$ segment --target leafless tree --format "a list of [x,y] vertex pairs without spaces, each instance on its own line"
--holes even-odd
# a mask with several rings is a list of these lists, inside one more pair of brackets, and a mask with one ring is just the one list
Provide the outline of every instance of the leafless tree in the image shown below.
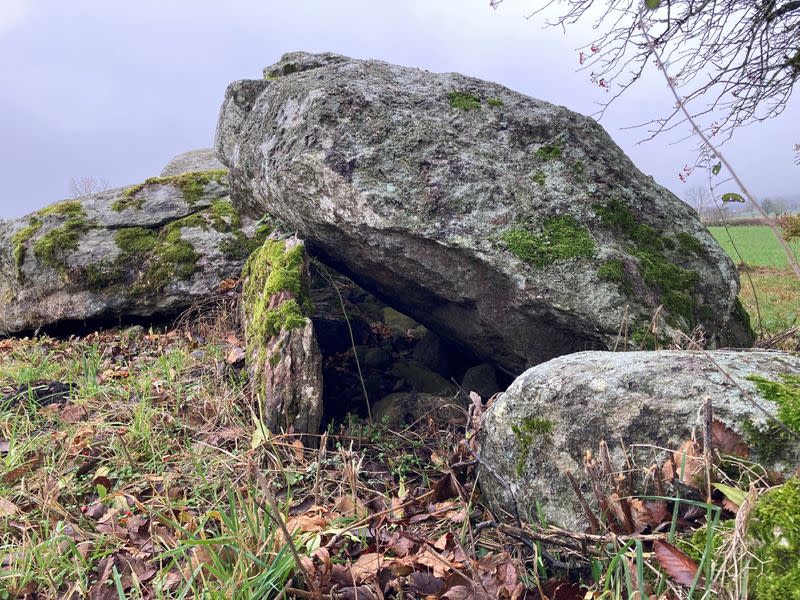
[[787,211],[788,209],[788,203],[784,200],[780,198],[767,198],[762,201],[762,207],[766,213],[773,216],[777,216]]
[[708,188],[699,185],[691,188],[685,193],[684,201],[695,209],[699,216],[702,222],[706,221],[710,214],[716,212],[714,205],[713,199]]
[[70,192],[73,198],[77,198],[93,194],[107,190],[111,187],[110,183],[107,179],[101,178],[97,178],[93,176],[85,176],[77,178],[72,178],[70,184]]
[[[592,20],[593,26],[600,34],[579,53],[579,60],[595,84],[609,92],[610,100],[603,105],[603,110],[643,76],[647,64],[654,64],[657,51],[692,118],[718,119],[704,125],[711,135],[726,141],[736,127],[776,116],[784,110],[800,73],[800,0],[605,0],[543,0],[531,16],[559,5],[559,17],[547,19],[548,24],[564,28],[581,20]],[[648,122],[650,137],[674,128],[685,120],[680,106],[674,106],[666,115]],[[503,0],[491,0],[490,4],[496,8]],[[654,43],[649,43],[643,28],[647,30]]]

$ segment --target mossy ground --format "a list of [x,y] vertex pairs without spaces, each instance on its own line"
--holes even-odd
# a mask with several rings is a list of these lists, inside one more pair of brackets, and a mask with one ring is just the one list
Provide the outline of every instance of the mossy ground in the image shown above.
[[562,215],[547,219],[538,229],[522,225],[509,229],[500,236],[500,240],[504,243],[507,250],[526,262],[538,268],[543,268],[557,261],[575,258],[587,258],[594,255],[596,248],[595,242],[587,230],[570,215]]

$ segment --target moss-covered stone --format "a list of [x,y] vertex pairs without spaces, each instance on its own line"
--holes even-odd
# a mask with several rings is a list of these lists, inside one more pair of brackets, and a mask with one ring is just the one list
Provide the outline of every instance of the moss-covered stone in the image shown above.
[[534,174],[532,178],[534,182],[538,184],[540,186],[544,186],[546,182],[546,176],[544,172],[540,170]]
[[[305,256],[304,247],[299,244],[287,250],[285,240],[268,240],[249,258],[244,269],[245,285],[243,291],[243,299],[249,315],[248,339],[266,340],[274,336],[282,329],[291,329],[304,326],[306,316],[311,313],[312,307],[308,292],[304,287],[304,264]],[[272,297],[279,294],[285,294],[285,300],[277,305],[270,306]]]
[[618,199],[612,199],[605,203],[596,204],[592,207],[605,226],[628,238],[631,242],[627,249],[639,262],[639,272],[645,284],[659,293],[661,303],[669,314],[668,321],[681,329],[688,330],[694,326],[699,317],[693,294],[694,288],[700,278],[696,272],[686,269],[669,260],[664,253],[666,249],[674,248],[675,244],[660,234],[651,226],[637,221],[629,207]]
[[544,442],[548,436],[552,433],[554,424],[551,420],[539,417],[529,417],[522,420],[522,423],[518,425],[512,425],[512,430],[519,444],[519,456],[516,463],[516,472],[518,476],[522,476],[531,448],[536,441]]
[[[800,434],[800,376],[788,374],[783,374],[780,381],[772,381],[757,375],[753,375],[747,378],[754,383],[759,394],[763,398],[777,405],[776,416],[784,426],[796,434]],[[763,426],[758,426],[748,421],[743,424],[743,430],[748,444],[755,450],[762,461],[773,463],[785,457],[795,440],[794,435],[774,422],[770,422]]]
[[500,98],[496,97],[492,97],[487,100],[487,104],[492,107],[502,107],[504,104],[502,100]]
[[604,281],[607,281],[615,283],[621,283],[624,281],[625,277],[624,267],[622,261],[615,259],[610,259],[603,263],[598,270],[598,278]]
[[230,260],[245,260],[263,245],[265,241],[274,228],[269,224],[261,224],[256,229],[253,235],[250,238],[239,229],[234,230],[231,235],[220,242],[219,249],[226,258]]
[[66,201],[49,207],[38,213],[42,217],[55,216],[65,219],[60,225],[48,231],[34,242],[33,249],[35,255],[44,265],[59,270],[62,274],[66,274],[66,264],[67,256],[78,247],[80,238],[89,228],[84,209],[79,201]]
[[120,262],[115,260],[111,261],[108,260],[88,265],[80,276],[88,289],[96,291],[104,289],[121,283],[125,280],[126,274],[125,268]]
[[480,99],[471,93],[464,91],[454,91],[447,94],[452,108],[458,109],[466,111],[480,109]]
[[146,186],[143,182],[129,187],[124,190],[121,196],[112,203],[112,210],[119,212],[129,209],[141,209],[144,204],[144,198],[138,198],[137,193]]
[[229,199],[219,198],[213,201],[208,212],[208,215],[215,230],[222,232],[227,232],[241,228],[241,218]]
[[800,479],[793,478],[781,486],[769,491],[758,500],[751,516],[748,536],[751,542],[750,546],[757,560],[753,562],[760,571],[752,576],[756,600],[797,600],[800,596]]
[[130,256],[135,255],[142,257],[151,251],[158,244],[158,235],[156,231],[140,227],[131,227],[118,230],[115,236],[115,241],[118,247],[122,250],[123,254]]
[[[243,270],[244,283],[242,298],[245,313],[248,357],[257,366],[267,361],[274,367],[281,358],[269,349],[269,341],[281,332],[304,327],[308,317],[313,311],[313,305],[309,297],[306,278],[305,251],[302,243],[289,248],[285,240],[268,239],[249,258]],[[258,368],[254,371],[256,379],[253,383],[258,390],[262,384],[259,378],[262,370]]]
[[141,209],[145,200],[138,197],[138,193],[148,185],[174,185],[181,191],[185,201],[192,206],[202,199],[207,185],[212,182],[221,183],[228,173],[225,169],[189,172],[167,177],[152,177],[139,184],[127,188],[120,197],[112,205],[112,209],[119,212],[131,208]]
[[[118,268],[131,263],[140,267],[132,284],[133,293],[139,295],[161,292],[172,281],[189,279],[196,271],[199,257],[191,243],[181,237],[181,229],[185,227],[199,226],[207,226],[206,220],[198,215],[191,215],[185,218],[170,223],[159,230],[154,230],[138,227],[127,228],[119,230],[114,238],[121,252],[117,260]],[[110,271],[116,275],[117,270]]]
[[539,231],[532,231],[528,226],[519,226],[508,230],[501,235],[500,239],[504,242],[506,249],[521,259],[537,267],[541,268],[553,263],[554,261],[593,256],[596,249],[595,243],[587,229],[580,225],[571,215],[561,215],[545,221]]
[[22,269],[24,262],[24,257],[28,241],[42,228],[42,221],[38,217],[34,216],[28,220],[28,225],[13,234],[11,238],[12,252],[16,272],[18,280],[22,278]]
[[80,217],[84,216],[84,210],[79,200],[68,200],[59,202],[39,210],[37,214],[40,217],[55,216],[81,218]]

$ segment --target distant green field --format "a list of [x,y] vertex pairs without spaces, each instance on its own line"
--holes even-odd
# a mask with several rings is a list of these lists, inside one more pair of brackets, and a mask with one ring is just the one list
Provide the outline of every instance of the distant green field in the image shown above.
[[[775,333],[799,324],[800,314],[800,282],[792,274],[788,267],[788,262],[780,246],[769,227],[765,226],[735,226],[729,228],[730,235],[745,263],[753,267],[748,275],[742,272],[740,299],[750,314],[755,327],[760,331],[757,325],[757,313],[761,314],[765,334]],[[741,261],[734,250],[731,241],[724,227],[709,227],[710,231],[737,264]],[[800,241],[795,240],[791,245],[796,255],[800,255]],[[751,280],[756,289],[758,302],[749,281]]]
[[[788,263],[781,247],[768,226],[735,226],[728,229],[735,244],[745,263],[754,266],[761,266],[779,268],[788,268]],[[708,227],[710,231],[720,244],[736,263],[741,262],[724,227]],[[796,255],[800,255],[800,241],[796,240],[791,244]]]

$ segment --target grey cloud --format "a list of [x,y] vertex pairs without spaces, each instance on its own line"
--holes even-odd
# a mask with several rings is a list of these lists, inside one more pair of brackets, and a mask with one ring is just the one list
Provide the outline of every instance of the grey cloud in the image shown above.
[[[457,71],[499,82],[530,95],[591,115],[605,95],[590,84],[586,73],[576,73],[577,47],[592,36],[587,29],[543,30],[540,22],[523,19],[534,0],[508,0],[495,12],[485,0],[417,0],[401,3],[349,0],[282,2],[259,0],[212,1],[208,0],[143,0],[133,3],[112,3],[105,0],[16,0],[16,11],[4,20],[0,9],[0,170],[4,185],[0,205],[0,217],[18,216],[67,196],[70,178],[91,174],[122,186],[158,173],[170,157],[189,149],[210,145],[222,95],[230,80],[259,76],[261,68],[289,50],[333,51],[364,58],[375,58],[437,71]],[[691,141],[669,146],[667,138],[637,146],[644,132],[620,129],[658,115],[656,105],[670,105],[662,82],[652,77],[608,112],[602,123],[644,171],[680,194],[685,188],[677,179],[678,170],[695,155]],[[800,136],[786,124],[800,121],[796,102],[780,120],[742,131],[727,151],[757,195],[793,194],[800,181],[800,169],[792,165],[792,148]]]

